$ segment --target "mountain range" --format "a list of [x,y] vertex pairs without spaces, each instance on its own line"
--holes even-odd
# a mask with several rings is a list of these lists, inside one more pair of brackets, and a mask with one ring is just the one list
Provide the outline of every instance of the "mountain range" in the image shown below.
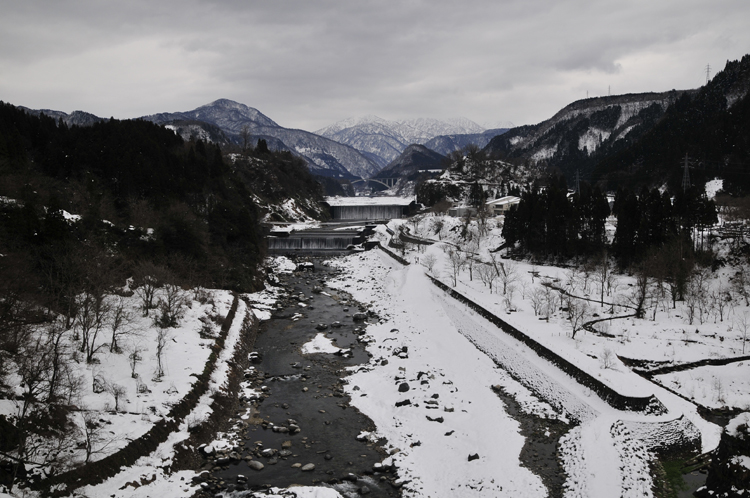
[[[244,139],[255,145],[262,138],[271,150],[289,151],[304,159],[314,175],[345,179],[370,178],[396,159],[409,145],[422,144],[442,155],[462,148],[470,142],[482,148],[495,136],[504,132],[506,128],[488,130],[474,122],[465,118],[442,120],[423,118],[395,121],[389,121],[373,116],[343,120],[313,133],[302,130],[283,127],[255,108],[227,99],[220,99],[189,111],[165,112],[144,116],[140,118],[169,128],[186,140],[200,139],[221,145],[240,144]],[[19,107],[34,115],[44,114],[63,121],[68,125],[89,126],[104,119],[82,111],[70,113],[48,109],[38,110]]]
[[[313,174],[338,179],[370,178],[392,165],[384,174],[390,178],[419,156],[427,157],[424,149],[412,149],[402,156],[411,145],[420,145],[443,156],[472,144],[482,148],[486,157],[561,172],[571,181],[577,177],[592,182],[605,182],[610,189],[622,181],[639,183],[664,181],[679,182],[681,157],[688,155],[694,168],[726,167],[729,162],[743,166],[750,161],[744,155],[747,129],[743,106],[750,88],[750,55],[739,61],[731,61],[704,86],[698,89],[618,95],[585,99],[567,105],[549,119],[533,125],[488,130],[468,119],[445,120],[421,119],[390,121],[374,116],[343,120],[312,133],[283,127],[256,109],[227,99],[220,99],[190,111],[154,114],[140,118],[168,127],[186,139],[195,137],[219,144],[239,144],[244,137],[254,144],[262,137],[271,150],[287,150],[304,159]],[[71,125],[87,126],[103,120],[80,110],[70,114],[51,110],[23,109],[33,115],[42,113]]]
[[241,133],[246,130],[254,144],[259,139],[264,139],[272,150],[288,150],[305,159],[312,173],[316,175],[343,178],[370,177],[379,171],[379,166],[354,148],[303,130],[284,128],[254,108],[226,99],[220,99],[190,111],[154,114],[141,118],[161,125],[173,127],[179,131],[193,132],[184,126],[187,122],[196,125],[207,123],[219,128],[226,136],[229,141],[239,142]]
[[317,134],[351,146],[361,151],[383,168],[398,157],[410,145],[419,144],[444,155],[454,150],[461,149],[468,141],[482,147],[493,137],[505,131],[504,129],[496,130],[487,130],[473,121],[463,118],[441,120],[425,118],[391,121],[371,115],[363,117],[343,120],[316,131]]

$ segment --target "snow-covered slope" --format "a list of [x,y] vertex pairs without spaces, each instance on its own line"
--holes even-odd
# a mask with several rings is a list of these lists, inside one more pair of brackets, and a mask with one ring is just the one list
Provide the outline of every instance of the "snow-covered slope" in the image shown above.
[[614,142],[624,137],[633,127],[644,123],[646,114],[662,114],[683,92],[672,91],[661,93],[647,93],[591,98],[575,102],[562,109],[551,118],[536,125],[517,127],[491,140],[487,148],[488,152],[501,152],[530,158],[534,161],[547,160],[569,153],[572,144],[574,148],[588,156],[607,141]]

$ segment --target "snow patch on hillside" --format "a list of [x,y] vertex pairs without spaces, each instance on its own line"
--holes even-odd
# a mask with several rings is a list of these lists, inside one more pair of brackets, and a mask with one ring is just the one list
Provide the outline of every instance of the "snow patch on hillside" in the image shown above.
[[546,147],[541,149],[534,153],[531,158],[533,162],[537,162],[552,158],[557,151],[557,144],[553,147]]
[[594,127],[590,127],[584,134],[579,137],[578,150],[584,150],[585,147],[589,156],[591,154],[597,149],[601,143],[609,138],[612,132],[606,130]]

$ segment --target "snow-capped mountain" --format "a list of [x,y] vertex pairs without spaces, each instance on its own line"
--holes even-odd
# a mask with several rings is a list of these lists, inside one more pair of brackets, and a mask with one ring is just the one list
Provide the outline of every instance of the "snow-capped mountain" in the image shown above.
[[288,150],[304,158],[312,172],[318,175],[344,178],[361,177],[370,177],[381,169],[377,164],[352,147],[306,131],[286,128],[282,127],[256,109],[227,99],[220,99],[190,111],[155,114],[141,118],[158,124],[176,126],[180,122],[204,122],[218,127],[233,140],[237,141],[242,130],[247,127],[253,141],[263,138],[268,142],[269,148],[277,150]]
[[386,166],[400,155],[410,144],[424,144],[436,136],[445,135],[472,134],[482,133],[486,130],[474,122],[465,118],[442,120],[427,118],[391,121],[371,115],[343,120],[315,132],[317,134],[358,149],[378,164],[381,168]]

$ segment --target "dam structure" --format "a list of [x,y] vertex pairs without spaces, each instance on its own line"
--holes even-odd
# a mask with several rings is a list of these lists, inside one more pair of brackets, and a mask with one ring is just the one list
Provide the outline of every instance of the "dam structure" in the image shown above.
[[312,229],[286,232],[282,231],[273,231],[266,237],[268,254],[273,255],[331,256],[364,250],[367,237],[372,233],[373,227],[358,227],[349,229],[318,228]]
[[412,197],[384,197],[326,197],[325,202],[330,208],[331,217],[335,221],[344,221],[367,220],[371,221],[382,220],[388,220],[396,218],[404,218],[413,212],[416,206],[416,200]]

